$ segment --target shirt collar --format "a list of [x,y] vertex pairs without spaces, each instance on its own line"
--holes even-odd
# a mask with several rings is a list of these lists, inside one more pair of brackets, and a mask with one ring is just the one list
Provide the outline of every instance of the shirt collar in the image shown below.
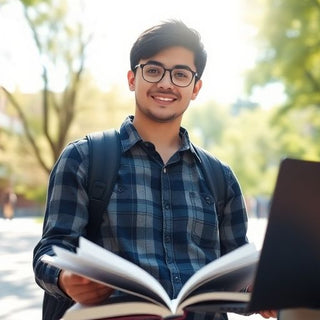
[[[120,128],[120,136],[122,144],[123,150],[125,152],[132,148],[134,145],[141,141],[143,141],[133,124],[134,115],[131,115],[127,117],[123,123]],[[181,146],[179,150],[181,152],[189,150],[194,156],[197,160],[201,162],[194,147],[189,138],[189,137],[188,133],[186,129],[180,126],[180,130],[179,134],[181,138]]]
[[186,129],[182,127],[180,127],[180,134],[179,132],[181,139],[181,146],[180,151],[184,151],[189,150],[198,161],[201,162],[201,161],[193,145],[190,140],[189,135]]
[[142,141],[142,138],[141,138],[133,124],[134,115],[129,115],[122,124],[120,128],[120,137],[124,153],[130,149],[136,144],[141,141]]

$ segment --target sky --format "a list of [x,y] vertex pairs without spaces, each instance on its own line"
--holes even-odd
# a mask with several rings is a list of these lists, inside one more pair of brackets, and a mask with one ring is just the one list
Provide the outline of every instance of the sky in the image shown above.
[[[253,67],[257,51],[253,41],[255,30],[243,22],[242,16],[246,9],[242,4],[242,0],[163,0],[159,2],[153,2],[149,0],[139,0],[131,1],[119,0],[110,2],[106,0],[86,0],[86,8],[83,19],[95,32],[95,37],[89,49],[88,54],[87,66],[102,89],[107,90],[116,84],[127,88],[126,74],[129,69],[129,52],[134,41],[144,30],[162,21],[173,18],[179,19],[199,32],[208,54],[207,66],[203,75],[203,87],[197,99],[201,101],[212,100],[222,103],[231,103],[244,96],[243,89],[243,74],[246,69]],[[40,71],[39,62],[27,29],[18,6],[13,4],[0,12],[0,84],[12,89],[17,85],[24,91],[30,92],[40,87],[39,75]],[[263,92],[258,93],[257,100],[263,96]]]

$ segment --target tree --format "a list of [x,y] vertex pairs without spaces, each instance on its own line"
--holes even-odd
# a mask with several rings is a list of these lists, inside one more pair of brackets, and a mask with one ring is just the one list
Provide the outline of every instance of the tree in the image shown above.
[[[248,76],[248,86],[251,91],[256,86],[262,86],[272,82],[279,82],[283,84],[288,98],[283,110],[310,107],[316,106],[318,110],[314,110],[319,116],[320,104],[320,0],[261,0],[256,2],[248,1],[248,10],[252,9],[251,14],[248,19],[258,30],[257,38],[260,52],[256,65],[251,71]],[[257,2],[260,6],[252,8]]]
[[190,109],[186,114],[184,120],[184,125],[189,128],[190,128],[190,132],[197,143],[203,146],[204,148],[209,149],[221,143],[221,137],[228,124],[227,122],[230,117],[228,107],[220,105],[214,101],[207,101],[204,105],[200,105],[189,107]]
[[223,133],[220,145],[210,151],[214,152],[221,159],[230,165],[235,172],[241,184],[244,193],[251,196],[264,195],[268,196],[271,194],[279,162],[279,146],[275,137],[276,135],[275,129],[269,124],[272,117],[272,110],[265,110],[261,108],[252,109],[245,109],[229,119],[227,128]]
[[278,141],[277,130],[269,123],[273,116],[273,110],[265,110],[247,102],[239,102],[231,106],[222,106],[211,101],[205,105],[190,109],[185,119],[186,125],[193,141],[197,144],[201,145],[224,162],[231,166],[238,178],[245,194],[251,196],[264,195],[269,196],[272,192],[281,154]]
[[[4,87],[2,89],[11,105],[16,111],[22,122],[26,138],[38,162],[45,171],[49,173],[53,164],[57,159],[66,142],[68,134],[76,114],[77,104],[77,99],[85,66],[86,54],[86,49],[92,38],[92,34],[85,32],[83,25],[69,9],[71,1],[55,0],[19,0],[27,24],[30,29],[35,46],[36,46],[42,71],[41,75],[43,86],[41,91],[42,95],[38,110],[41,116],[38,123],[34,118],[34,114],[30,113],[30,109],[26,107],[21,99]],[[54,78],[58,71],[60,75],[59,82],[59,89],[55,88]],[[0,5],[11,5],[1,0]],[[76,2],[72,2],[74,12]]]

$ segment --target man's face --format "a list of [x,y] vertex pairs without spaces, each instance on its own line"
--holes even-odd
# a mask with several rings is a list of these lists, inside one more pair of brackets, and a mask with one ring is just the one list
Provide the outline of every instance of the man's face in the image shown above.
[[[136,103],[136,115],[142,114],[158,122],[167,122],[176,119],[181,120],[183,113],[187,108],[191,100],[195,99],[201,87],[202,83],[199,79],[195,85],[195,79],[194,77],[189,86],[185,87],[180,87],[172,83],[170,77],[170,73],[166,71],[163,78],[158,83],[151,83],[142,78],[142,69],[138,67],[135,74],[131,71],[128,72],[128,81],[130,90],[135,91]],[[170,47],[147,59],[140,60],[138,64],[144,64],[152,61],[162,66],[167,69],[171,69],[178,66],[188,68],[196,72],[194,61],[194,56],[193,52],[183,47]]]

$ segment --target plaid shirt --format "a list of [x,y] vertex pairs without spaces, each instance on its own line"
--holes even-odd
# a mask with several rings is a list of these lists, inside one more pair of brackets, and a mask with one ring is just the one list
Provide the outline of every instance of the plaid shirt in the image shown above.
[[[159,280],[170,296],[175,298],[183,285],[193,273],[209,262],[246,243],[247,218],[245,206],[239,185],[234,175],[228,166],[224,166],[227,179],[228,199],[223,218],[219,225],[213,197],[205,182],[198,157],[191,144],[186,129],[180,128],[181,147],[165,165],[152,143],[143,141],[132,124],[132,117],[128,117],[120,129],[120,136],[122,152],[119,173],[101,226],[102,242],[104,247],[139,265]],[[88,217],[87,175],[88,169],[88,145],[85,139],[70,143],[62,153],[50,176],[43,235],[34,252],[34,266],[37,283],[44,289],[56,296],[63,295],[57,284],[58,270],[41,262],[40,258],[44,253],[53,254],[51,247],[56,245],[74,250],[80,236],[85,236]],[[221,252],[222,245],[227,251]]]

